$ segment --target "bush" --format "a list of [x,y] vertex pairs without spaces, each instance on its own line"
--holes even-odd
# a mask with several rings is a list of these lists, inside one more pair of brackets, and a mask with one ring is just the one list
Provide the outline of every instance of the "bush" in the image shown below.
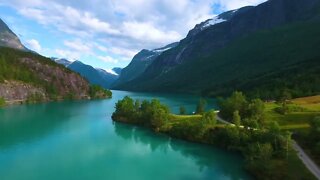
[[42,94],[38,93],[33,93],[35,94],[32,94],[27,97],[27,101],[26,102],[30,104],[32,103],[43,102],[44,100],[44,96]]
[[94,85],[90,86],[89,92],[89,96],[93,99],[107,98],[111,98],[112,96],[112,92],[109,90],[107,90],[98,85]]
[[141,103],[137,100],[135,101],[131,98],[127,96],[120,100],[116,103],[116,111],[112,114],[112,118],[113,120],[122,122],[129,123],[137,124],[153,128],[154,130],[159,131],[166,123],[169,119],[170,112],[168,107],[160,103],[160,101],[155,99],[148,101],[146,100]]
[[179,110],[180,111],[180,115],[185,115],[186,114],[186,110],[184,106],[181,106]]
[[281,107],[278,107],[273,110],[278,113],[283,115],[294,112],[305,112],[306,110],[306,109],[300,106],[291,104],[285,104],[287,103],[283,104],[282,103]]
[[204,99],[200,99],[197,105],[195,113],[198,114],[203,114],[205,112],[205,108],[207,103]]
[[4,107],[6,104],[6,102],[4,98],[2,97],[0,97],[0,107]]

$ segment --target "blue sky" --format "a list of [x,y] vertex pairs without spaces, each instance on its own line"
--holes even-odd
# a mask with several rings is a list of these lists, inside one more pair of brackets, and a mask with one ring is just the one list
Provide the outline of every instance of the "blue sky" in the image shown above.
[[196,24],[213,17],[221,12],[234,9],[248,5],[256,5],[266,0],[156,0],[52,0],[48,1],[44,0],[0,0],[0,18],[7,23],[10,28],[16,33],[27,47],[38,52],[43,55],[49,57],[54,57],[65,58],[73,60],[79,60],[90,65],[108,70],[114,67],[125,67],[130,61],[134,55],[142,49],[151,49],[158,48],[170,43],[181,40]]

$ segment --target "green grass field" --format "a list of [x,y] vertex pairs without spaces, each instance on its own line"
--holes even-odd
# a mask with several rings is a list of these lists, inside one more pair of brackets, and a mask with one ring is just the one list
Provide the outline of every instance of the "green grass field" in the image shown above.
[[[315,143],[311,144],[305,142],[309,142],[308,136],[310,125],[310,121],[314,119],[315,117],[320,116],[320,95],[318,96],[313,96],[301,98],[294,99],[290,102],[289,106],[301,107],[302,111],[298,112],[290,112],[287,114],[281,115],[274,110],[282,105],[275,103],[266,103],[267,117],[268,121],[276,121],[279,123],[281,130],[287,130],[295,132],[296,136],[295,140],[299,143],[308,155],[320,166],[320,155],[315,153],[311,150],[315,145]],[[293,162],[298,162],[297,160]]]
[[294,107],[298,107],[302,110],[290,112],[284,115],[277,113],[275,109],[281,107],[281,105],[273,102],[271,103],[266,103],[267,119],[269,121],[277,121],[283,130],[288,130],[301,129],[305,128],[309,128],[309,122],[313,119],[318,116],[320,116],[320,96],[311,96],[313,97],[308,97],[295,99],[290,102],[288,106]]

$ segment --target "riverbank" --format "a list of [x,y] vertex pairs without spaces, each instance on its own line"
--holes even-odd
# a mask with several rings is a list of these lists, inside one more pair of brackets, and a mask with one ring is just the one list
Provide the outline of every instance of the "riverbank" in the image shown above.
[[217,122],[216,114],[212,115],[212,111],[199,115],[176,115],[168,113],[167,108],[159,102],[155,100],[151,102],[135,102],[128,97],[126,97],[116,104],[116,110],[113,114],[112,119],[118,122],[133,124],[152,129],[155,132],[167,134],[172,137],[194,142],[208,144],[228,150],[233,151],[240,151],[246,160],[245,169],[258,179],[316,179],[306,168],[302,163],[291,146],[291,137],[290,133],[281,131],[278,127],[268,127],[256,130],[249,129],[244,123],[245,129],[238,126],[232,126]]
[[112,98],[112,91],[104,89],[101,86],[91,85],[87,93],[81,95],[77,95],[70,93],[64,96],[53,95],[49,95],[45,90],[35,88],[31,85],[19,82],[13,81],[9,83],[8,80],[6,84],[0,84],[0,107],[15,105],[42,103],[69,100],[84,100],[99,99],[103,99]]

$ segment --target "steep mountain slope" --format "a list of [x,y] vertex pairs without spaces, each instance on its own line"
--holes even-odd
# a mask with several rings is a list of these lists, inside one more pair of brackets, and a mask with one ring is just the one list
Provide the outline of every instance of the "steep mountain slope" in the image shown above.
[[64,67],[53,62],[49,59],[33,53],[2,47],[0,50],[0,97],[4,98],[7,101],[43,101],[68,98],[80,99],[89,98],[89,91],[90,87],[87,81],[77,74]]
[[[114,82],[118,79],[119,75],[118,73],[114,72],[108,72],[102,69],[91,67],[93,66],[87,65],[85,64],[80,61],[78,61],[72,62],[66,59],[62,58],[56,58],[52,57],[51,60],[55,61],[55,62],[64,66],[78,73],[85,78],[92,84],[95,85],[99,85],[107,89],[109,89]],[[122,68],[114,68],[117,72],[121,73]]]
[[[256,7],[247,7],[234,11],[224,13],[225,20],[216,20],[223,19],[220,14],[209,27],[205,26],[209,21],[200,24],[190,31],[187,37],[180,42],[178,46],[160,55],[154,61],[139,77],[121,86],[120,89],[132,90],[165,91],[179,91],[212,94],[212,95],[227,93],[227,90],[241,89],[252,91],[264,85],[260,80],[264,77],[264,81],[273,82],[272,79],[280,78],[280,81],[285,81],[291,78],[281,76],[282,72],[293,71],[298,71],[303,73],[303,69],[298,68],[297,63],[302,63],[306,65],[311,61],[315,61],[320,55],[317,51],[319,44],[320,0],[271,0]],[[283,83],[282,88],[292,88],[292,86],[299,87],[301,84],[293,84]],[[319,90],[315,87],[313,93]],[[270,92],[273,91],[270,84]],[[313,69],[317,66],[311,66]]]
[[160,55],[164,52],[172,48],[176,47],[179,43],[173,43],[164,47],[152,50],[147,50],[145,49],[141,51],[136,55],[133,58],[129,65],[123,69],[122,68],[121,74],[119,78],[115,83],[112,88],[118,89],[116,88],[127,82],[134,79],[143,73],[152,62]]
[[0,46],[8,47],[21,50],[28,50],[22,44],[18,37],[17,37],[15,33],[13,33],[5,23],[0,19]]
[[110,88],[111,84],[118,78],[118,75],[109,73],[104,70],[100,69],[96,69],[89,65],[83,64],[83,63],[79,61],[75,61],[66,67],[74,71],[79,73],[79,74],[87,79],[90,83],[95,85],[99,85],[105,88]]
[[119,74],[119,77],[122,72],[123,68],[117,67],[113,68],[112,71],[114,71],[118,76]]

